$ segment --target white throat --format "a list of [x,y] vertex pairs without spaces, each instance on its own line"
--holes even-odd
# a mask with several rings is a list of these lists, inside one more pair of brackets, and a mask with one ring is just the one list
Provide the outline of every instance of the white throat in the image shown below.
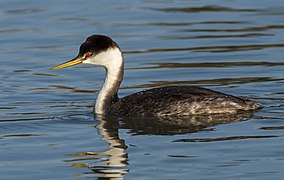
[[106,114],[109,107],[113,101],[113,100],[117,99],[117,92],[119,88],[120,84],[123,79],[124,66],[124,62],[122,54],[119,48],[115,47],[111,48],[106,51],[101,52],[93,57],[88,59],[82,62],[85,63],[99,65],[105,67],[106,71],[106,76],[102,87],[97,97],[95,105],[95,113],[98,114]]

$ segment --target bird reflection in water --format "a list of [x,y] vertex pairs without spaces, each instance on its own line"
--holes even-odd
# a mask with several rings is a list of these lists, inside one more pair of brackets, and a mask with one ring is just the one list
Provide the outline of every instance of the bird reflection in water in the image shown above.
[[147,118],[127,118],[121,119],[122,123],[121,122],[119,128],[124,129],[130,129],[132,134],[141,135],[145,134],[158,135],[172,135],[192,133],[205,130],[211,130],[207,128],[220,124],[223,124],[240,121],[248,118],[252,118],[253,114],[249,112],[243,112],[238,114],[219,114],[203,115],[183,116],[179,117]]
[[[106,119],[105,117],[101,116],[97,116],[95,120],[97,121],[97,125],[95,127],[100,135],[101,135],[103,140],[109,144],[107,150],[99,151],[77,152],[79,153],[68,154],[68,156],[76,157],[72,159],[64,160],[64,162],[72,162],[72,165],[67,167],[91,169],[93,171],[83,172],[82,174],[78,174],[75,176],[94,176],[99,179],[123,179],[124,174],[128,173],[128,169],[126,169],[128,162],[128,154],[124,151],[128,148],[125,144],[124,140],[119,138],[118,129],[119,131],[119,121],[115,118],[110,118]],[[77,158],[82,157],[84,158]]]
[[100,173],[104,175],[104,177],[112,177],[117,178],[121,177],[122,178],[124,174],[128,172],[128,170],[123,168],[128,165],[127,161],[128,159],[128,155],[124,151],[128,148],[127,147],[124,140],[119,138],[118,129],[119,131],[119,126],[118,121],[115,120],[117,119],[106,119],[102,116],[96,118],[99,122],[99,123],[96,127],[101,135],[102,135],[102,139],[108,143],[110,147],[106,151],[98,153],[98,155],[103,155],[107,156],[106,163],[107,161],[107,165],[104,169],[102,168],[98,168],[95,166],[91,167],[94,172],[96,173]]
[[97,129],[103,140],[107,142],[109,147],[106,151],[91,152],[87,152],[86,155],[96,157],[91,159],[97,159],[100,161],[94,162],[96,165],[89,166],[85,166],[93,171],[89,172],[85,172],[84,175],[94,175],[99,178],[108,179],[123,179],[125,174],[129,172],[128,165],[128,155],[126,151],[127,147],[124,140],[119,137],[119,129],[128,129],[130,134],[139,135],[149,134],[154,135],[171,135],[193,133],[205,130],[213,130],[208,128],[220,124],[224,124],[233,122],[237,122],[252,117],[252,113],[244,112],[245,113],[233,114],[221,114],[202,116],[173,117],[165,118],[120,118],[114,117],[98,116],[95,118],[98,122]]
[[[124,151],[128,148],[127,147],[124,140],[119,138],[118,129],[119,131],[119,122],[114,118],[106,118],[103,116],[97,116],[96,119],[98,123],[96,127],[103,140],[107,142],[109,146],[107,150],[98,152],[91,152],[90,155],[97,156],[102,160],[101,156],[105,156],[105,159],[104,159],[98,163],[98,165],[90,166],[88,167],[93,171],[86,174],[94,174],[99,177],[101,178],[108,179],[123,179],[123,175],[127,173],[128,173],[128,169],[125,168],[128,164],[128,156],[126,152]],[[106,164],[104,165],[99,165],[101,163]]]

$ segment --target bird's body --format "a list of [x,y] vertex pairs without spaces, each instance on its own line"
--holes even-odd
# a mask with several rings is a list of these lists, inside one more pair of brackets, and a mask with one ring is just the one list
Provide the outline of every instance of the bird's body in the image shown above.
[[166,86],[168,87],[163,87],[146,90],[129,95],[119,99],[111,105],[108,111],[110,114],[118,116],[129,116],[133,117],[142,116],[146,117],[161,116],[180,116],[199,115],[206,114],[229,113],[237,113],[241,111],[246,111],[256,109],[259,107],[257,104],[249,100],[247,100],[233,96],[221,93],[208,89],[195,86]]
[[112,115],[123,117],[151,117],[174,116],[182,116],[227,113],[230,114],[242,111],[252,111],[260,108],[260,105],[252,101],[245,99],[199,87],[191,86],[170,86],[151,89],[146,90],[129,95],[119,99],[117,95],[120,85],[123,79],[124,67],[124,58],[116,42],[115,42],[109,37],[101,35],[94,35],[87,38],[87,39],[80,47],[79,55],[70,61],[57,66],[51,69],[59,69],[81,63],[85,63],[99,65],[103,66],[106,70],[106,77],[95,104],[94,110],[95,114]]

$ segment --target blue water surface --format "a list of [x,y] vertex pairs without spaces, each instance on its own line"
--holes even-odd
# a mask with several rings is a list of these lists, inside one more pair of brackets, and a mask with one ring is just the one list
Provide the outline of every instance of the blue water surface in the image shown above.
[[[284,133],[284,75],[284,51],[284,0],[237,0],[233,1],[215,0],[184,1],[180,0],[162,0],[114,1],[109,0],[85,1],[65,0],[59,1],[12,0],[0,2],[0,93],[0,179],[124,179],[272,179],[281,179],[284,175],[283,137]],[[104,79],[104,69],[90,65],[80,65],[57,71],[50,70],[50,68],[75,57],[82,42],[91,34],[103,34],[111,36],[120,45],[125,57],[125,76],[119,93],[120,97],[148,88],[178,84],[203,86],[219,91],[252,99],[263,105],[263,109],[246,116],[207,118],[197,121],[190,118],[186,120],[171,119],[167,121],[160,121],[156,119],[109,119],[93,116],[93,104]]]

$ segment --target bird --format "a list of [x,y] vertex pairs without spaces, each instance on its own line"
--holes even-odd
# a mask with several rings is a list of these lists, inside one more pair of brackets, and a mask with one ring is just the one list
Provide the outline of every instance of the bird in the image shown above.
[[78,55],[71,60],[51,68],[52,70],[56,70],[79,64],[91,64],[101,66],[105,68],[105,77],[104,82],[98,94],[94,107],[94,114],[107,116],[134,117],[160,117],[183,116],[218,114],[233,114],[243,112],[253,111],[261,108],[261,105],[251,100],[223,93],[197,86],[179,85],[159,87],[145,90],[128,95],[122,98],[118,98],[118,91],[123,79],[124,71],[124,59],[123,54],[119,46],[110,36],[96,34],[88,37],[86,39],[80,46]]

